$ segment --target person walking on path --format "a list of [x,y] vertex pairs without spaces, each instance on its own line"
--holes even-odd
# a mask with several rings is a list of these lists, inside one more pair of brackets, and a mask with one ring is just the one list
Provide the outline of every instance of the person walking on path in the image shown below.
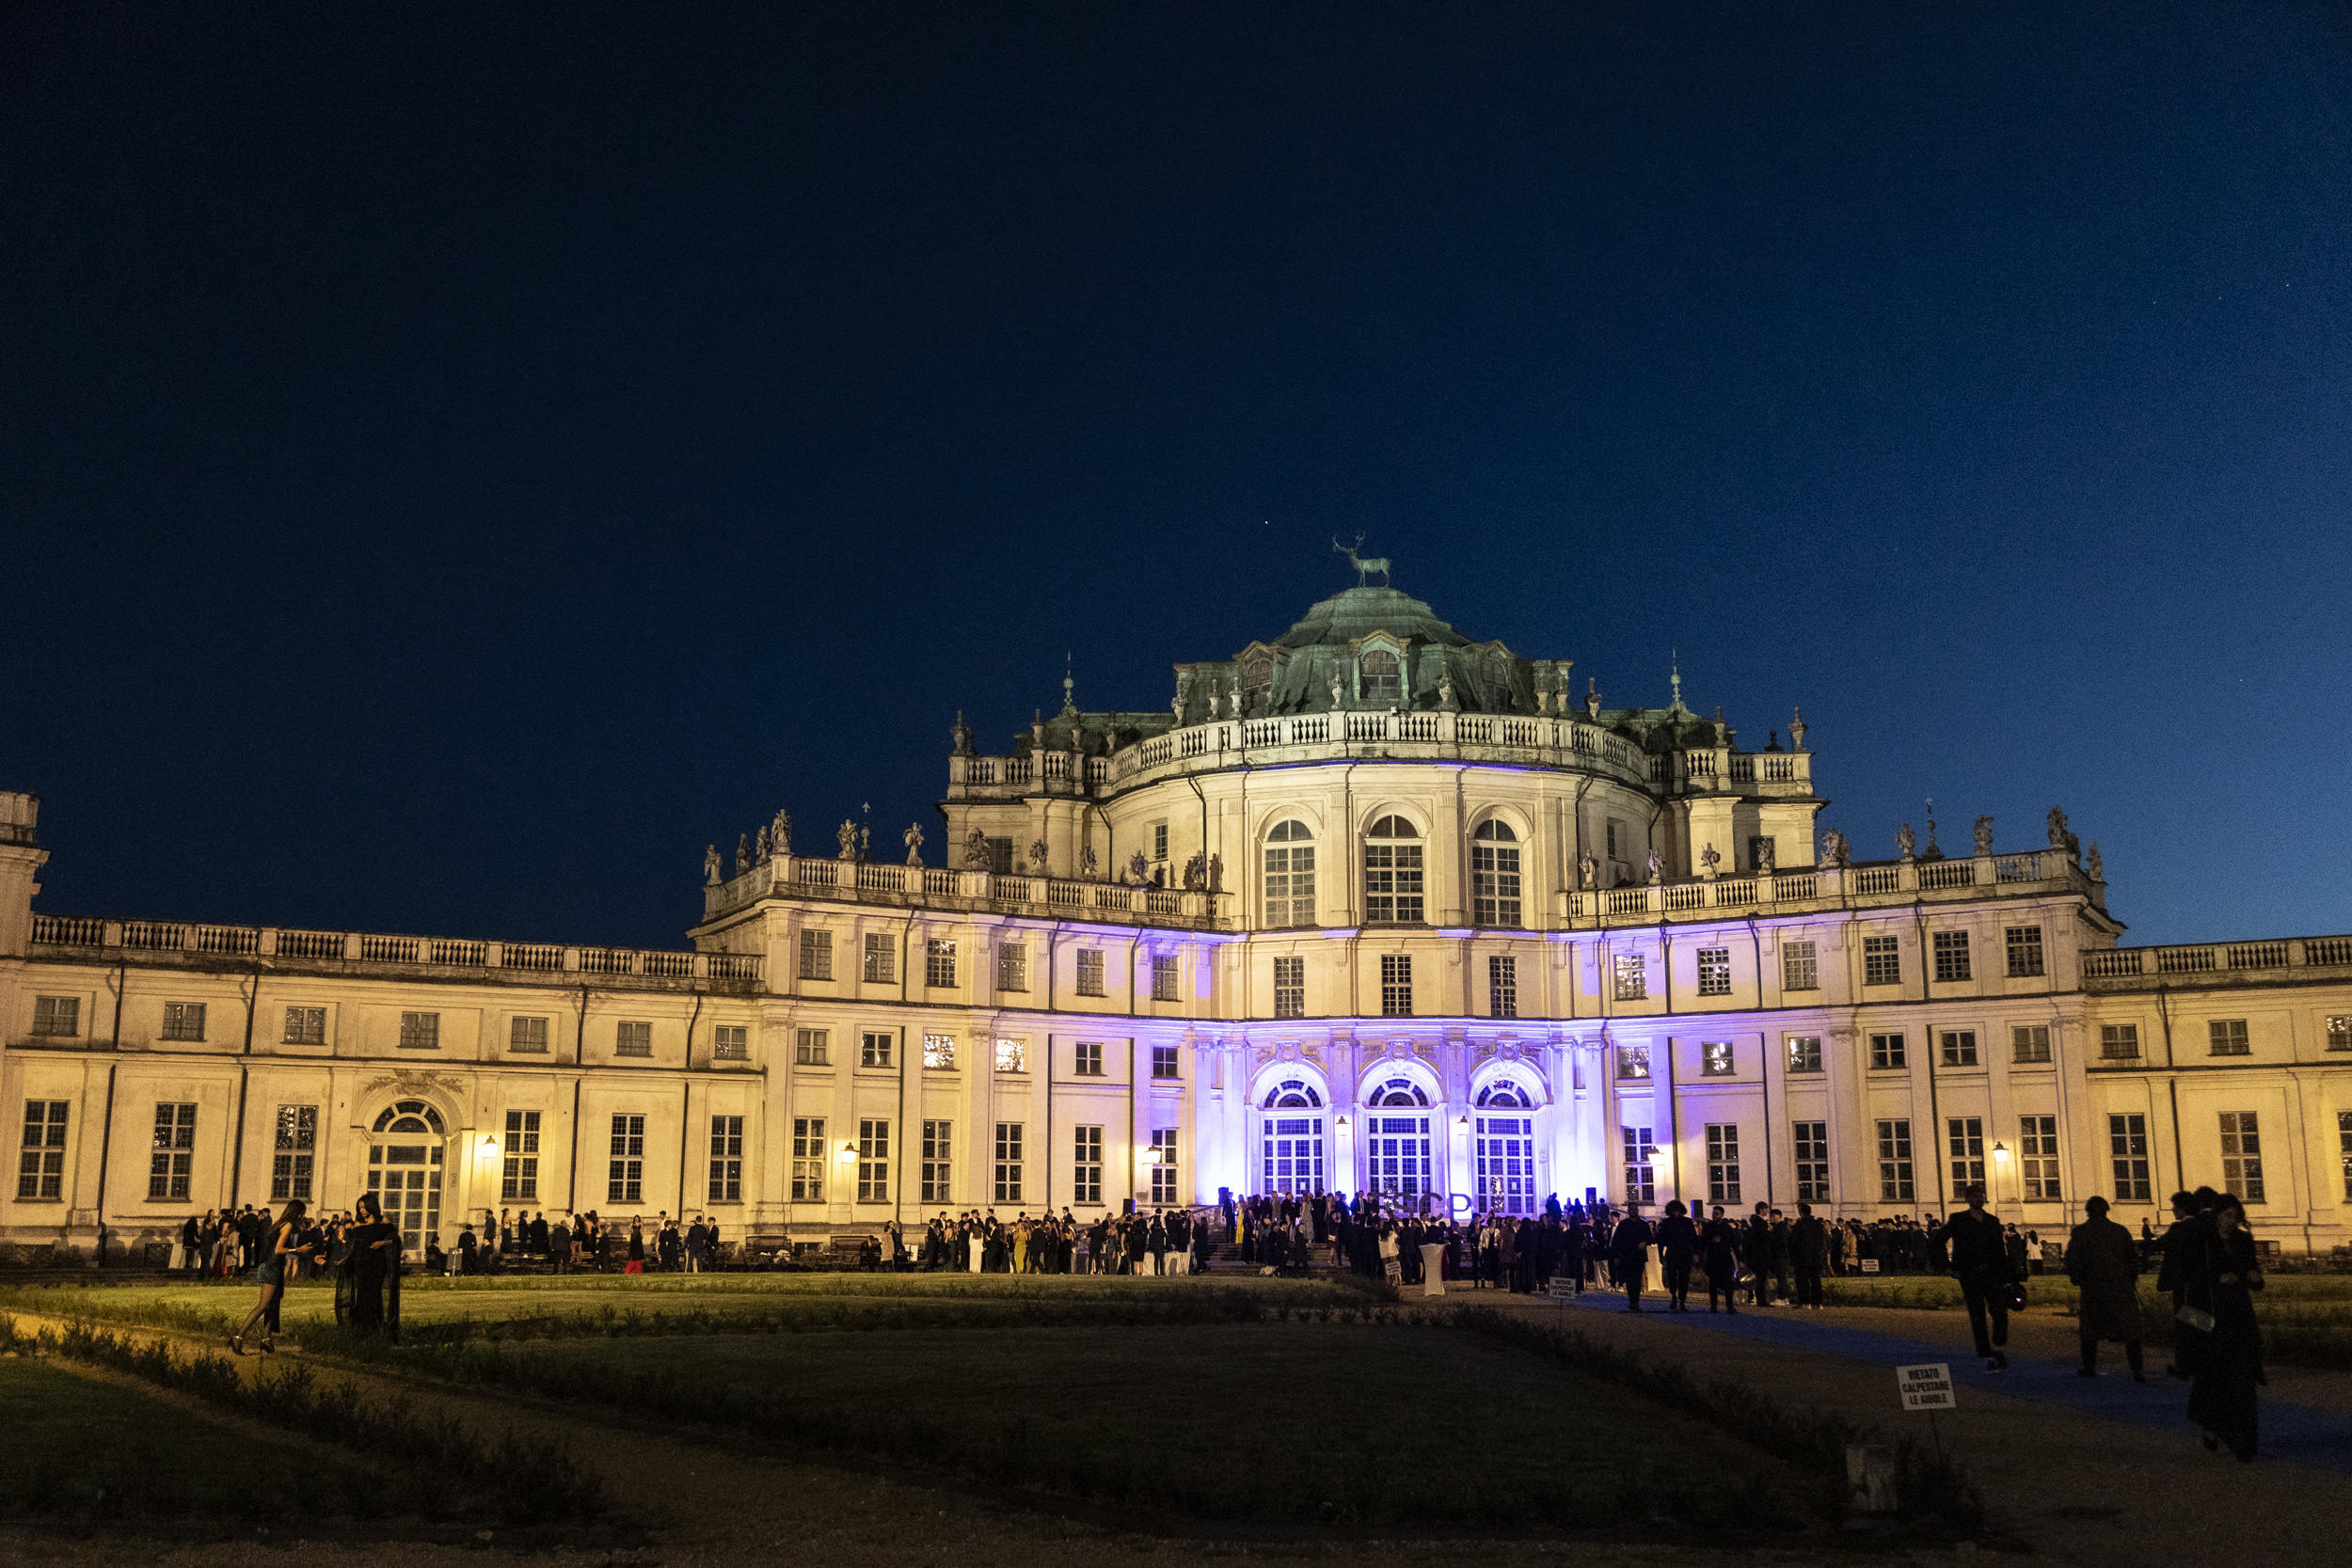
[[2264,1279],[2240,1198],[2201,1189],[2197,1196],[2201,1211],[2210,1205],[2210,1220],[2199,1225],[2193,1265],[2187,1275],[2184,1315],[2192,1310],[2203,1313],[2203,1342],[2195,1355],[2187,1417],[2201,1427],[2204,1446],[2211,1451],[2225,1444],[2239,1462],[2251,1463],[2258,1451],[2257,1386],[2266,1381],[2251,1292],[2264,1289]]
[[1679,1198],[1666,1204],[1665,1216],[1655,1231],[1671,1312],[1688,1312],[1687,1301],[1692,1267],[1698,1244],[1698,1235]]
[[2109,1203],[2102,1196],[2092,1196],[2084,1202],[2088,1219],[2074,1227],[2065,1249],[2064,1265],[2068,1276],[2079,1289],[2080,1377],[2096,1378],[2099,1343],[2104,1339],[2120,1339],[2124,1345],[2127,1364],[2135,1383],[2145,1383],[2142,1346],[2143,1331],[2137,1300],[2138,1252],[2128,1228],[2108,1219]]
[[1961,1283],[1979,1355],[1984,1359],[1988,1372],[2004,1372],[2009,1365],[2005,1351],[2008,1330],[2010,1263],[2001,1222],[1985,1211],[1985,1189],[1979,1183],[1965,1188],[1966,1210],[1951,1218],[1947,1229],[1951,1271]]
[[1797,1204],[1799,1217],[1788,1231],[1788,1248],[1794,1277],[1796,1307],[1820,1310],[1823,1304],[1822,1276],[1828,1263],[1829,1235],[1822,1222],[1814,1216],[1809,1202]]
[[1645,1282],[1647,1250],[1653,1240],[1652,1228],[1636,1209],[1629,1207],[1627,1213],[1613,1228],[1611,1242],[1613,1278],[1625,1289],[1629,1312],[1641,1312],[1640,1300]]
[[233,1354],[245,1355],[245,1340],[258,1321],[262,1326],[262,1350],[274,1351],[274,1338],[280,1324],[278,1314],[290,1259],[296,1262],[310,1250],[305,1240],[307,1204],[301,1199],[289,1200],[267,1234],[255,1269],[261,1297],[244,1323],[229,1338]]
[[2169,1376],[2185,1379],[2193,1376],[2194,1358],[2205,1337],[2180,1311],[2186,1304],[2185,1279],[2195,1253],[2199,1219],[2195,1196],[2186,1190],[2174,1192],[2169,1201],[2174,1219],[2158,1243],[2162,1253],[2157,1280],[2158,1291],[2170,1292],[2175,1315],[2173,1360],[2167,1370]]

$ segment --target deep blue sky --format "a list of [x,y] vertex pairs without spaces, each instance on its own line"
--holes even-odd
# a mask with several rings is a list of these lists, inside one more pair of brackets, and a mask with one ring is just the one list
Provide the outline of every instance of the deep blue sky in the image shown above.
[[959,707],[993,746],[1058,693],[1066,649],[1086,706],[1157,707],[1175,660],[1226,657],[1348,580],[1326,537],[1362,531],[1406,588],[1472,635],[1577,661],[1613,702],[1661,702],[1677,646],[1689,698],[1756,743],[1804,704],[1835,824],[1874,857],[1933,794],[1947,847],[1989,811],[2004,847],[2033,847],[2054,800],[2102,847],[2128,942],[2350,930],[2352,726],[2352,54],[2342,7],[2098,6],[743,7],[8,8],[0,24],[0,564],[7,577],[0,784],[42,794],[49,911],[675,946],[697,909],[700,853],[788,802],[807,847],[868,800],[882,844],[931,810]]

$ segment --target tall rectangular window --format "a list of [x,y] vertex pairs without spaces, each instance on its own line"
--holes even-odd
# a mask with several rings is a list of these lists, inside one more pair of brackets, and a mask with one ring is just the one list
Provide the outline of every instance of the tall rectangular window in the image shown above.
[[1023,1073],[1026,1072],[1025,1053],[1025,1039],[1015,1037],[998,1037],[994,1042],[993,1069],[1000,1073]]
[[1899,1033],[1874,1033],[1870,1036],[1871,1066],[1874,1070],[1893,1070],[1907,1069],[1907,1054],[1904,1036]]
[[895,1035],[886,1031],[867,1031],[861,1033],[860,1066],[871,1069],[889,1069],[893,1064]]
[[1791,1128],[1798,1201],[1825,1202],[1830,1201],[1830,1164],[1826,1122],[1821,1120],[1793,1121]]
[[1621,1126],[1621,1139],[1624,1161],[1625,1182],[1624,1198],[1629,1203],[1655,1203],[1655,1164],[1656,1149],[1648,1127]]
[[535,1110],[510,1110],[505,1113],[505,1146],[502,1153],[501,1201],[532,1203],[539,1200],[537,1185],[542,1113]]
[[2343,1162],[2345,1197],[2347,1201],[2352,1201],[2352,1111],[2338,1113],[2340,1149]]
[[825,1146],[825,1119],[820,1117],[794,1118],[791,1148],[790,1197],[792,1201],[819,1201],[823,1200],[827,1152]]
[[36,998],[32,1034],[43,1037],[72,1037],[78,1034],[79,997],[40,996]]
[[635,1114],[616,1114],[612,1117],[608,1180],[608,1201],[612,1203],[637,1203],[643,1200],[643,1186],[645,1117]]
[[2220,1113],[2220,1137],[2226,1191],[2249,1204],[2265,1201],[2256,1112]]
[[548,1019],[542,1017],[515,1017],[510,1020],[510,1050],[518,1053],[544,1053],[548,1051]]
[[1075,1043],[1073,1050],[1073,1071],[1075,1075],[1099,1077],[1104,1075],[1104,1045],[1100,1042],[1081,1041]]
[[1823,1070],[1820,1037],[1792,1036],[1786,1037],[1788,1059],[1788,1071],[1794,1073],[1817,1073]]
[[437,1012],[403,1011],[398,1044],[402,1049],[437,1049],[439,1016]]
[[1100,1125],[1079,1125],[1074,1128],[1073,1202],[1079,1205],[1099,1205],[1102,1201],[1104,1130]]
[[652,1055],[652,1026],[650,1021],[621,1021],[616,1024],[615,1056],[648,1057]]
[[829,1065],[829,1031],[820,1029],[803,1029],[796,1031],[795,1065],[821,1067]]
[[2055,1201],[2061,1197],[2061,1178],[2058,1162],[2057,1117],[2029,1115],[2021,1117],[2020,1162],[2024,1198]]
[[[1316,922],[1315,896],[1315,849],[1310,842],[1270,842],[1263,852],[1264,924],[1270,929],[1314,926]],[[1271,838],[1281,841],[1286,833],[1303,841],[1307,835],[1303,824],[1286,821],[1276,826]]]
[[[1368,839],[1364,847],[1366,923],[1420,924],[1424,916],[1422,849],[1418,842]],[[1396,818],[1383,818],[1383,824],[1399,822]]]
[[1177,1080],[1180,1076],[1180,1048],[1172,1044],[1156,1044],[1152,1047],[1152,1077],[1160,1080]]
[[2045,974],[2042,928],[2038,926],[2007,927],[2005,932],[2009,977],[2038,977]]
[[723,1060],[748,1060],[748,1025],[721,1025],[714,1026],[713,1046],[713,1058]]
[[62,1180],[70,1101],[32,1100],[25,1102],[17,1197],[22,1200],[55,1200],[62,1197]]
[[2046,1064],[2052,1060],[2049,1024],[2012,1025],[2013,1062],[2021,1064]]
[[1150,1199],[1154,1205],[1168,1205],[1178,1202],[1178,1135],[1175,1128],[1154,1128],[1150,1147],[1151,1177]]
[[926,1034],[924,1037],[923,1051],[924,1054],[923,1065],[927,1070],[952,1070],[956,1066],[956,1041],[954,1036],[942,1034]]
[[1522,924],[1520,850],[1507,825],[1493,819],[1480,825],[1471,844],[1472,924],[1482,927],[1519,927]]
[[1646,999],[1645,955],[1633,954],[1613,955],[1613,994],[1616,1001],[1635,1001]]
[[2330,1015],[2325,1019],[2325,1049],[2329,1052],[2352,1052],[2352,1015]]
[[1907,1118],[1877,1120],[1877,1135],[1883,1201],[1891,1203],[1915,1201],[1914,1165],[1910,1122]]
[[1605,841],[1607,857],[1613,860],[1621,859],[1621,840],[1624,836],[1624,824],[1617,819],[1607,819],[1605,823]]
[[1970,1186],[1985,1183],[1984,1142],[1981,1117],[1949,1117],[1947,1121],[1952,1190],[1955,1196],[1964,1195]]
[[296,1044],[324,1044],[326,1039],[326,1008],[322,1006],[290,1006],[285,1009],[284,1043]]
[[799,948],[799,977],[803,979],[830,981],[834,978],[832,935],[831,931],[803,929],[800,934]]
[[1028,960],[1026,944],[1022,942],[1001,942],[997,949],[997,989],[1004,991],[1025,992],[1028,988]]
[[1084,996],[1102,996],[1105,994],[1104,956],[1104,951],[1081,949],[1077,953],[1077,994]]
[[1725,1041],[1701,1042],[1700,1051],[1702,1075],[1711,1077],[1735,1075],[1736,1070],[1736,1054],[1733,1042]]
[[2101,1053],[2103,1059],[2137,1059],[2139,1055],[2139,1043],[2136,1024],[2106,1024],[2101,1026]]
[[710,1119],[709,1176],[707,1201],[714,1203],[741,1201],[743,1119],[742,1116],[713,1116]]
[[1736,1124],[1707,1124],[1705,1132],[1708,1165],[1708,1195],[1710,1202],[1738,1206],[1741,1200],[1739,1131]]
[[1939,982],[1963,982],[1973,979],[1968,932],[1963,930],[1945,930],[1932,933],[1935,979]]
[[1979,1066],[1975,1031],[1946,1030],[1941,1032],[1942,1065],[1948,1068]]
[[2250,1053],[2250,1043],[2247,1020],[2214,1020],[2209,1022],[2209,1037],[2212,1054],[2217,1056],[2229,1055],[2246,1055]]
[[1164,863],[1168,858],[1168,830],[1167,822],[1153,823],[1151,829],[1152,847],[1152,861]]
[[1177,1002],[1182,1000],[1179,957],[1171,954],[1160,954],[1152,956],[1151,964],[1152,1000],[1159,1002]]
[[953,1123],[947,1120],[924,1120],[922,1124],[919,1168],[919,1197],[923,1203],[947,1204],[951,1201]]
[[1784,942],[1782,945],[1783,972],[1783,990],[1809,991],[1820,989],[1816,942]]
[[1870,986],[1900,984],[1900,965],[1898,939],[1891,936],[1863,938],[1865,984]]
[[273,1202],[298,1198],[308,1202],[312,1198],[318,1109],[315,1105],[278,1105],[276,1113],[271,1189]]
[[1516,957],[1496,955],[1488,958],[1490,1016],[1499,1019],[1514,1019],[1518,1017],[1516,963]]
[[202,1003],[166,1002],[162,1037],[166,1040],[200,1041],[205,1037],[207,1005]]
[[888,1202],[889,1196],[890,1121],[879,1118],[861,1118],[857,1153],[857,1202]]
[[1024,1202],[1024,1124],[1000,1122],[994,1125],[993,1200],[1001,1204]]
[[1618,1079],[1648,1079],[1652,1076],[1649,1046],[1644,1044],[1620,1044],[1616,1051]]
[[1724,996],[1731,993],[1730,956],[1728,947],[1697,948],[1698,994],[1702,996]]
[[1274,958],[1274,1016],[1278,1019],[1305,1018],[1304,990],[1304,957]]
[[1411,957],[1403,955],[1383,955],[1380,959],[1382,990],[1382,1017],[1408,1017],[1413,1014]]
[[867,984],[897,984],[897,949],[895,937],[889,932],[868,932],[863,938],[863,981]]
[[2115,1201],[2152,1201],[2153,1182],[2145,1114],[2112,1114],[2108,1120]]
[[929,939],[926,944],[926,987],[943,989],[953,988],[956,984],[956,942],[952,939]]
[[184,1200],[189,1198],[197,1110],[194,1102],[157,1102],[155,1114],[148,1196],[150,1200]]

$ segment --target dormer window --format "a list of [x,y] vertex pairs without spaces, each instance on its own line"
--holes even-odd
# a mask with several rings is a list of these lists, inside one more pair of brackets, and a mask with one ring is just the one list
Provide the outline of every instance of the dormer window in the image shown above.
[[1262,710],[1272,682],[1273,661],[1270,656],[1263,653],[1255,653],[1243,659],[1240,670],[1240,679],[1245,711],[1254,713]]
[[1395,654],[1383,650],[1374,650],[1363,655],[1360,663],[1362,698],[1368,705],[1402,705],[1403,688],[1400,661]]

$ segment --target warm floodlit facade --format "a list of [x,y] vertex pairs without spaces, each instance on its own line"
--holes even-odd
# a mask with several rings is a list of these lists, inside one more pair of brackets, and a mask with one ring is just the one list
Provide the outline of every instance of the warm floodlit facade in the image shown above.
[[778,818],[707,863],[692,951],[656,952],[38,913],[36,802],[0,795],[0,1099],[17,1127],[0,1228],[15,1246],[150,1257],[193,1212],[299,1196],[341,1208],[373,1188],[419,1243],[488,1209],[717,1213],[728,1239],[818,1241],[955,1209],[1094,1211],[1322,1188],[1465,1212],[1583,1199],[1810,1202],[1842,1217],[1932,1212],[1980,1179],[2005,1217],[2057,1230],[2099,1193],[2135,1227],[2177,1185],[2228,1187],[2289,1252],[2352,1242],[2352,937],[2121,949],[2095,847],[2084,857],[2058,814],[2005,847],[1982,819],[1968,849],[1854,862],[1827,832],[1802,720],[1757,749],[1682,705],[1613,708],[1567,662],[1470,641],[1401,592],[1360,585],[1317,604],[1290,632],[1216,662],[1179,665],[1168,705],[1118,713],[1062,708],[988,755],[958,726],[944,801],[946,866],[866,859],[853,837]]

